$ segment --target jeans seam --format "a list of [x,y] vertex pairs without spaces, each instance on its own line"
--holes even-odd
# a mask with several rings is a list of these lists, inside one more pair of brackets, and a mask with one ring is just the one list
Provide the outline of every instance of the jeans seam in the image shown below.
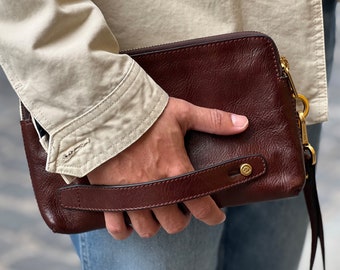
[[91,270],[89,257],[88,250],[89,252],[88,248],[87,237],[87,233],[83,233],[81,234],[80,235],[80,249],[82,260],[82,269],[85,270]]

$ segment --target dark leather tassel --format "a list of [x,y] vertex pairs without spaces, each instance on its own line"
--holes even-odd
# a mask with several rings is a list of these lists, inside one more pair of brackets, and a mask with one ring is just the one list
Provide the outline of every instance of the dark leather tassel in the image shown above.
[[312,241],[310,263],[310,269],[312,269],[314,264],[317,247],[318,238],[320,242],[323,264],[323,268],[326,269],[325,264],[325,250],[323,229],[323,225],[320,207],[318,197],[316,185],[315,169],[315,165],[313,165],[312,158],[308,149],[305,152],[306,171],[308,178],[305,185],[304,190],[305,199],[310,219],[312,236]]

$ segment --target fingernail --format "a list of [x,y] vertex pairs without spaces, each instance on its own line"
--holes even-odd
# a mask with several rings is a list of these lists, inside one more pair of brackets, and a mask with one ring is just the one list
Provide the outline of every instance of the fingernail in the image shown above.
[[235,114],[231,114],[231,118],[232,122],[235,127],[239,127],[242,128],[247,126],[248,125],[248,121],[247,117],[240,115]]

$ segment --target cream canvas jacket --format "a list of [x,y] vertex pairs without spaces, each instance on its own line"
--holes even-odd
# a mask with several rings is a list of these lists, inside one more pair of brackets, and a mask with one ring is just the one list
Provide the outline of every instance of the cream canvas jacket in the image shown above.
[[81,0],[0,0],[0,63],[15,91],[36,120],[49,134],[40,139],[48,154],[46,169],[63,175],[68,182],[74,177],[83,176],[104,162],[122,151],[142,136],[157,119],[167,104],[168,96],[130,57],[118,53],[122,50],[236,31],[253,30],[264,32],[275,40],[281,53],[289,59],[298,88],[310,99],[311,107],[309,123],[321,122],[327,120],[327,100],[322,11],[322,0],[288,0],[284,1],[272,0],[217,0],[213,1],[191,0],[156,1],[152,0]]

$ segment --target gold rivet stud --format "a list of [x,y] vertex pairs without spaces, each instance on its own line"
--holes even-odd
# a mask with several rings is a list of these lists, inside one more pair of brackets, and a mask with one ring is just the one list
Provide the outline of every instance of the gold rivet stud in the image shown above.
[[240,173],[244,176],[248,176],[252,174],[252,166],[250,164],[246,163],[245,163],[241,165],[240,168]]

